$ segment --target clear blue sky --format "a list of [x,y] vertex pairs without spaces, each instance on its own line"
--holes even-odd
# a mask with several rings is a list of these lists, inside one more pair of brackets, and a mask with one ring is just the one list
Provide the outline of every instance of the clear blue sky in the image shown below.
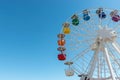
[[65,76],[64,71],[65,65],[64,67],[63,63],[57,60],[57,55],[58,53],[56,49],[57,47],[57,42],[56,44],[57,39],[56,35],[60,32],[62,22],[63,23],[70,16],[75,12],[80,11],[87,8],[96,8],[100,7],[120,9],[120,0],[0,0],[0,80],[79,80],[78,78],[74,77],[69,78]]

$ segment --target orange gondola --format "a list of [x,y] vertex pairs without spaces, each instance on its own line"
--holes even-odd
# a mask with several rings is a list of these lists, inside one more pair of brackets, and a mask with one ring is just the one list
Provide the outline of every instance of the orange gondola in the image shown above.
[[64,46],[65,44],[65,40],[64,39],[60,39],[59,41],[58,39],[58,45],[60,46]]

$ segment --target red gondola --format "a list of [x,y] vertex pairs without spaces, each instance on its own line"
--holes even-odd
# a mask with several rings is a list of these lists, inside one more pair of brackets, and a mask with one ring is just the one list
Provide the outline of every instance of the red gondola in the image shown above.
[[58,60],[62,60],[60,61],[66,60],[66,54],[60,53],[62,54],[58,54]]

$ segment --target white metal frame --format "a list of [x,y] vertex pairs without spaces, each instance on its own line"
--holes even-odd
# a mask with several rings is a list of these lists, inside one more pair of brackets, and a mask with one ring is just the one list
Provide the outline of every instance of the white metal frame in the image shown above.
[[[98,47],[94,50],[92,51],[94,52],[92,56],[91,49],[91,45],[95,43],[96,39],[99,37],[97,33],[98,30],[103,29],[104,26],[107,26],[108,30],[111,23],[112,25],[110,18],[110,17],[106,19],[105,20],[109,20],[107,24],[106,22],[106,25],[103,25],[104,20],[101,20],[103,19],[97,19],[98,21],[98,24],[94,23],[97,22],[96,20],[93,20],[96,18],[91,18],[90,22],[91,24],[90,26],[89,22],[81,21],[83,23],[78,26],[73,26],[70,21],[72,20],[68,19],[67,22],[70,22],[71,34],[65,35],[70,37],[65,39],[71,41],[68,41],[72,43],[69,43],[74,45],[70,45],[68,44],[70,48],[69,51],[68,55],[72,55],[72,57],[69,57],[68,61],[71,61],[75,63],[70,67],[74,69],[75,73],[77,73],[79,75],[84,73],[88,75],[88,79],[89,78],[93,79],[94,77],[93,76],[96,69],[97,71],[97,78],[95,79],[102,80],[108,80],[108,78],[114,80],[120,80],[116,78],[120,78],[120,73],[117,77],[117,75],[119,72],[116,72],[115,67],[113,67],[113,63],[110,61],[112,61],[117,65],[120,67],[120,63],[117,59],[113,54],[117,52],[120,56],[120,47],[117,42],[113,41],[104,42],[99,45],[101,46],[96,46]],[[86,62],[85,63],[84,65],[86,69],[85,71],[84,69],[82,73],[82,71],[81,67],[84,67],[77,62],[82,61]],[[116,31],[120,26],[119,26],[120,24],[116,24],[113,28],[113,25],[111,28]],[[91,17],[97,16],[94,12],[94,14],[90,13]],[[111,47],[114,48],[113,52],[111,51],[110,50],[109,46],[113,46]],[[111,9],[103,9],[106,11],[114,11]],[[97,10],[95,9],[89,9],[87,10],[93,11]],[[82,13],[76,13],[79,17]],[[80,32],[84,31],[85,33],[83,34]],[[92,59],[87,59],[85,58],[89,57]],[[109,72],[110,76],[111,75],[110,77],[107,76]],[[85,48],[86,44],[88,48],[87,49]],[[74,54],[75,50],[78,53]],[[106,46],[106,44],[111,44],[108,46]],[[80,37],[81,39],[81,40],[77,38]],[[101,62],[101,60],[104,61],[106,62]],[[82,20],[82,18],[78,18],[81,20]],[[101,54],[101,58],[100,56],[99,54]],[[80,52],[77,51],[80,50]],[[89,60],[91,61],[86,61]],[[104,77],[103,75],[104,72]],[[77,65],[77,69],[76,67]],[[120,69],[118,70],[120,71]],[[120,12],[119,13],[120,15]],[[62,30],[61,31],[62,33]],[[81,60],[82,59],[84,60]],[[107,71],[108,70],[110,71]]]

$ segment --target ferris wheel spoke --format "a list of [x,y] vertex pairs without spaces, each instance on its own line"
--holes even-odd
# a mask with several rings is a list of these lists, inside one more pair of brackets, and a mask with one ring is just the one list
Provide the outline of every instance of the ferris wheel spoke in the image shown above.
[[75,31],[71,31],[75,34],[71,34],[71,36],[75,36],[82,37],[87,37],[85,36],[90,37],[96,37],[94,35],[96,34],[85,34],[81,33],[83,34],[77,33]]
[[86,49],[72,58],[70,61],[75,61],[79,59],[79,57],[84,56],[82,55],[88,54],[86,53],[90,51],[90,47]]
[[[82,30],[92,33],[94,33],[96,29],[97,25],[93,24],[94,23],[90,24],[87,24],[87,22],[85,20],[86,24],[84,22],[84,26],[88,29],[84,29],[84,27],[82,27]],[[94,30],[89,30],[92,28]],[[93,21],[91,20],[90,20],[91,22]]]
[[116,50],[120,55],[120,46],[115,42],[113,42],[112,45]]
[[95,36],[89,34],[85,34],[75,33],[70,35],[71,37],[69,38],[78,38],[85,37],[85,39],[87,35],[88,37],[86,38],[94,38]]
[[108,26],[109,26],[111,22],[112,21],[110,17],[107,19],[109,19],[107,24],[105,25]]
[[[80,46],[73,46],[75,47],[70,47],[70,50],[73,51],[83,48],[83,46],[79,47]],[[71,53],[71,52],[70,51],[70,53]],[[69,54],[69,53],[68,52],[68,54]]]
[[95,52],[94,53],[94,54],[90,63],[91,65],[88,71],[88,75],[89,73],[88,78],[92,78],[94,70],[95,70],[95,65],[96,67],[98,57],[99,49],[98,47]]
[[82,28],[80,29],[85,32],[87,33],[85,34],[89,34],[93,36],[97,34],[95,34],[96,32],[97,31],[88,29]]
[[[120,65],[119,61],[120,63],[120,58],[118,56],[120,55],[116,55],[114,50],[114,53],[113,50],[111,50],[110,46],[109,48],[109,52],[112,59],[115,64],[112,66],[116,65],[114,66],[119,67],[115,69],[118,71],[119,71],[120,74]],[[117,51],[117,53],[118,53],[118,52]],[[116,73],[116,75],[117,75],[117,74]],[[119,74],[119,76],[120,76],[120,75]]]
[[101,30],[102,26],[102,19],[99,18],[99,23],[97,24],[101,26],[99,27]]
[[84,21],[87,23],[85,24],[86,26],[89,30],[92,29],[92,32],[96,32],[94,31],[98,29],[98,25],[96,24],[95,23],[94,19],[92,17],[89,21],[89,22]]
[[82,47],[83,42],[84,44],[90,46],[88,45],[93,45],[91,44],[95,41],[93,37],[93,39],[87,39],[83,40],[73,39],[73,38],[68,40],[72,41],[68,44],[68,45],[72,47],[73,47],[77,46]]
[[78,76],[81,72],[81,71],[73,66],[72,65],[72,70],[73,68],[75,72]]
[[105,46],[104,51],[105,55],[104,53],[106,61],[109,68],[112,79],[113,80],[117,80],[115,78],[115,74],[113,70],[113,68],[111,64],[109,55],[108,50]]
[[[118,61],[115,57],[115,55],[112,52],[109,52],[109,54],[112,60],[113,60],[113,63],[112,63],[113,64],[112,66],[117,79],[118,78],[118,73],[116,72],[116,69],[117,71],[120,71],[120,69],[116,68],[115,67],[119,66],[119,68],[120,68],[120,65]],[[114,64],[113,63],[114,63]]]
[[87,33],[91,33],[96,32],[92,30],[91,32],[90,27],[87,27],[92,25],[86,25],[85,27],[85,23],[83,28],[83,25],[79,25],[78,27],[74,26],[71,28],[75,28],[72,30],[79,31],[77,32],[83,31]]
[[120,38],[119,34],[120,36],[120,32],[117,32],[117,36],[118,34],[117,38],[120,39]]
[[105,17],[105,21],[107,21],[106,24],[106,26],[108,26],[112,23],[112,19],[109,12],[105,12],[107,16],[108,14],[109,16],[108,15],[106,19]]
[[104,73],[108,70],[104,69],[107,67],[105,67],[106,63],[105,65],[104,53],[102,51],[102,55],[101,68],[101,76],[102,74],[101,78],[104,77],[106,78],[106,73]]
[[70,46],[70,50],[73,51],[81,49],[82,49],[86,46],[80,46],[82,47],[78,46],[74,45],[76,46]]
[[[98,75],[97,75],[99,80],[100,76],[100,69],[101,71],[100,66],[100,58],[98,56],[97,61],[97,65],[96,65],[98,69],[97,68],[98,72],[97,70]],[[98,55],[99,55],[99,54],[98,53]]]
[[[79,31],[83,29],[85,29],[83,30],[91,33],[95,32],[94,31],[93,29],[92,31],[89,29],[93,28],[91,29],[96,28],[92,26],[94,26],[94,24],[87,24],[87,21],[84,21],[83,24],[82,24],[78,26],[74,26],[71,28],[74,28]],[[89,23],[92,21],[92,20],[89,20]],[[93,21],[93,22],[94,22],[95,21]]]
[[[119,58],[120,60],[120,54],[111,43],[110,45],[108,45],[109,50],[117,61],[118,61]],[[119,62],[119,64],[120,64],[120,63]]]
[[116,79],[118,80],[120,77],[119,78],[120,74],[119,75],[120,70],[115,66],[117,65],[113,65],[113,69],[116,75]]
[[97,62],[98,61],[97,67],[98,65],[97,69],[98,67],[98,78],[102,78],[102,74],[104,63],[105,61],[103,57],[103,53],[101,53],[103,52],[99,53],[98,58]]
[[[90,26],[91,24],[94,25],[93,30],[96,30],[97,27],[98,29],[101,28],[97,25],[99,24],[95,24],[96,20],[95,22],[96,18],[92,17],[90,21],[91,21],[91,22]],[[90,16],[96,16],[96,14],[90,14]]]
[[91,45],[93,41],[94,43],[94,39],[88,40],[90,39],[83,40],[79,40],[75,39],[73,40],[72,41],[76,40],[75,41],[77,42],[73,43],[70,43],[70,45],[74,45],[72,46],[81,44],[85,43],[86,45],[86,42],[91,42]]
[[[77,42],[75,43],[71,43],[68,45],[70,49],[70,50],[75,51],[76,50],[83,49],[85,46],[89,46],[89,43],[87,42],[86,41],[84,45],[81,44],[83,43],[79,43]],[[91,45],[91,44],[90,43],[90,45]]]
[[[75,55],[75,56],[71,57],[72,58],[68,60],[70,61],[75,62],[79,61],[77,60],[81,58],[86,54],[87,54],[88,57],[90,55],[86,53],[89,52],[91,50],[87,51],[87,49],[85,50],[84,51],[80,53]],[[79,50],[84,47],[78,47],[80,48],[76,47],[78,48],[70,48],[74,50],[70,50],[73,51],[71,52],[67,52],[67,54],[72,55],[72,52],[74,53],[75,54],[74,51]],[[90,57],[85,58],[88,59]],[[86,62],[88,61],[83,60]]]
[[117,64],[119,67],[120,69],[120,64],[118,60],[116,59],[114,54],[110,52],[109,53],[110,55],[113,60],[114,60],[115,64]]
[[106,64],[105,58],[103,64],[104,64],[103,68],[104,66],[104,75],[103,73],[105,79],[107,76],[107,71],[106,67],[107,69]]
[[117,70],[116,69],[114,65],[113,64],[113,69],[116,75],[116,80],[118,80],[120,77],[119,78],[120,75],[119,75]]
[[113,49],[112,51],[110,47],[108,47],[110,55],[110,56],[114,61],[117,65],[117,67],[118,65],[120,69],[120,64],[118,60],[120,58],[117,58],[117,54],[116,56],[114,51],[113,53]]
[[81,66],[76,63],[73,64],[75,65],[80,69],[78,70],[82,70],[79,72],[82,72],[78,75],[83,74],[83,72],[85,72],[83,68],[83,65],[81,65]]
[[113,30],[118,31],[120,27],[120,24],[116,25],[113,27]]
[[[78,62],[79,61],[82,63],[86,62],[85,63],[85,65],[89,63],[88,58],[93,55],[90,54],[86,54],[80,57],[79,58]],[[76,62],[77,62],[77,61],[76,60]]]
[[120,45],[119,41],[120,40],[116,41],[116,43],[120,49]]

